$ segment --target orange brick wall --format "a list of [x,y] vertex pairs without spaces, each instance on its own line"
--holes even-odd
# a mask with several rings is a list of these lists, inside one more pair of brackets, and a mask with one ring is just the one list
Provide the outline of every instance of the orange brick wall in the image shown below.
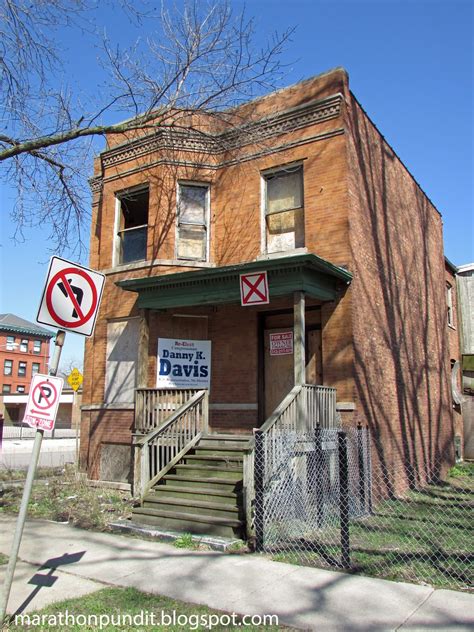
[[353,349],[355,365],[356,402],[359,420],[369,425],[376,440],[376,460],[385,472],[405,470],[408,477],[419,467],[427,464],[452,462],[453,448],[453,426],[447,357],[446,310],[442,225],[441,217],[352,96],[348,94],[347,147],[350,174],[349,185],[350,213],[349,224],[350,244],[352,252],[354,279],[352,286],[354,300],[353,319]]

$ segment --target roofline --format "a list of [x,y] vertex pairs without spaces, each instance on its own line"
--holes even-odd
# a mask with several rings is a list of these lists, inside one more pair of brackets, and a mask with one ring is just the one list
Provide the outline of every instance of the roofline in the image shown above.
[[41,331],[24,327],[19,327],[11,325],[4,325],[0,324],[0,331],[9,332],[32,335],[39,338],[52,339],[55,335],[54,333],[50,333],[45,330]]
[[456,274],[459,270],[459,268],[449,260],[447,256],[444,257],[446,265]]
[[474,270],[474,262],[466,264],[464,264],[457,267],[457,271],[458,273],[467,272],[473,270]]

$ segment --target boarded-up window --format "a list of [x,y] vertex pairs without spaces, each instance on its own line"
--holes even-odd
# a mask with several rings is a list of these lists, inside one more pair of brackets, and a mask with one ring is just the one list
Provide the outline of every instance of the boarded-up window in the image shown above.
[[265,185],[265,209],[266,231],[266,247],[268,253],[285,251],[304,246],[304,219],[303,186],[303,174],[302,167],[298,165],[269,173],[264,175]]
[[138,355],[139,319],[129,319],[109,323],[107,329],[107,348],[105,394],[104,399],[106,403],[134,403],[134,390],[136,386],[136,370]]
[[209,187],[207,185],[179,184],[178,197],[177,228],[177,257],[181,259],[206,260],[207,258]]

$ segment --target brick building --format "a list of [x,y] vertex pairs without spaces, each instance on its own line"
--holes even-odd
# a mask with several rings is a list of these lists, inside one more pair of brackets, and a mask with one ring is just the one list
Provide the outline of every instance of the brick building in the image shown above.
[[[107,274],[107,282],[95,333],[86,345],[81,448],[82,463],[91,477],[130,481],[133,468],[132,433],[137,432],[134,398],[135,388],[155,389],[160,371],[159,340],[211,341],[209,421],[211,431],[249,434],[262,425],[296,382],[335,387],[342,424],[368,423],[374,438],[374,460],[386,472],[402,463],[412,467],[434,461],[453,462],[454,428],[447,329],[446,285],[441,216],[350,91],[347,73],[340,68],[242,105],[222,120],[201,115],[180,120],[180,129],[108,136],[106,150],[97,158],[92,185],[94,195],[90,266]],[[257,306],[240,306],[239,275],[267,272],[270,303]],[[294,346],[288,353],[272,354],[272,334],[293,334]]]
[[0,363],[2,374],[1,396],[4,401],[8,400],[9,404],[1,407],[7,421],[18,421],[21,407],[19,403],[24,395],[28,395],[31,379],[35,373],[47,373],[50,343],[53,334],[40,326],[10,313],[0,314]]

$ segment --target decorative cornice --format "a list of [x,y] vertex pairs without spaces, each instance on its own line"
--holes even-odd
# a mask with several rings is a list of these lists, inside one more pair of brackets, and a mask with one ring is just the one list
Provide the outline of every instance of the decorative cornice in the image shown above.
[[[223,152],[236,149],[252,143],[257,143],[284,134],[335,118],[340,115],[343,98],[342,94],[338,93],[327,98],[315,100],[267,117],[238,126],[224,132],[213,134],[208,134],[192,129],[187,130],[168,127],[161,127],[156,131],[103,152],[101,158],[103,167],[108,167],[133,160],[143,156],[163,150],[188,151],[197,153],[201,152],[207,155],[217,155]],[[97,178],[91,178],[91,185],[98,186]]]
[[103,177],[101,176],[94,176],[89,179],[89,183],[92,194],[96,194],[96,193],[100,194],[102,192],[103,182]]

